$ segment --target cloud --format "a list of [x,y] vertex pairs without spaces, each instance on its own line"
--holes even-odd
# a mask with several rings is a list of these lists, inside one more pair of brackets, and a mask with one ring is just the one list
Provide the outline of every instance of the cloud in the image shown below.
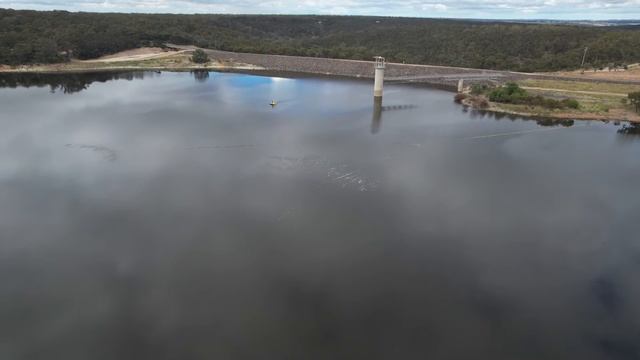
[[0,0],[0,7],[5,8],[46,10],[57,9],[75,11],[110,11],[164,13],[223,13],[246,14],[319,14],[436,17],[499,18],[596,19],[640,19],[640,0],[450,0],[329,0],[304,0],[300,1],[288,0],[131,0]]

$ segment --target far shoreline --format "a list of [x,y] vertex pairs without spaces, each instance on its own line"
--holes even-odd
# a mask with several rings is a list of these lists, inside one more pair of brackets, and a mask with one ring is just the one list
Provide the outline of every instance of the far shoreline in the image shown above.
[[[12,66],[0,65],[0,74],[74,74],[108,72],[156,72],[161,71],[174,72],[209,71],[295,78],[308,77],[361,80],[373,80],[372,62],[338,59],[292,57],[280,55],[245,54],[204,49],[212,60],[203,66],[192,63],[189,56],[193,48],[184,47],[174,51],[164,50],[166,54],[154,54],[154,58],[117,60],[118,54],[112,55],[109,59],[81,61],[76,60],[65,63],[38,65],[24,65]],[[410,64],[389,64],[392,73],[417,73],[421,71],[448,73],[459,71],[477,71],[500,74],[501,82],[523,80],[528,78],[554,81],[619,84],[640,85],[640,82],[630,81],[579,79],[572,77],[561,77],[553,75],[516,73],[512,72]],[[483,111],[532,118],[542,118],[554,120],[579,120],[640,122],[640,116],[633,113],[614,113],[575,112],[539,113],[516,109],[507,109],[496,103],[491,103],[485,108],[475,108],[471,103],[461,105]],[[411,81],[402,84],[435,88],[455,93],[457,89],[451,80],[434,79],[425,81]]]

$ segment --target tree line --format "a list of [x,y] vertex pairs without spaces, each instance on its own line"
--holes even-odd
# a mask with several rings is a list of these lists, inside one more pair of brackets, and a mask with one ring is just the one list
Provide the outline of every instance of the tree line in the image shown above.
[[144,72],[97,72],[95,73],[48,74],[34,73],[8,73],[0,75],[0,88],[37,87],[49,87],[50,92],[54,93],[59,91],[65,94],[72,94],[80,92],[87,89],[93,82],[99,82],[103,83],[113,80],[127,80],[142,79],[149,75]]
[[88,59],[142,46],[163,46],[167,43],[190,44],[213,49],[241,52],[370,60],[375,55],[385,56],[390,61],[412,63],[523,71],[550,71],[580,68],[584,47],[589,47],[586,63],[589,68],[600,68],[613,65],[620,66],[640,61],[640,27],[602,27],[571,25],[531,24],[461,20],[347,16],[201,15],[90,13],[77,13],[62,11],[37,11],[0,9],[0,63],[8,65],[61,62],[71,58]]

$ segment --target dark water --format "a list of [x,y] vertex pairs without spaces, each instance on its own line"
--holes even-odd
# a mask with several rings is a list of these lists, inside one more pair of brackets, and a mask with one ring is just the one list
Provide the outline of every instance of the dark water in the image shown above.
[[[526,359],[640,359],[640,137],[619,133],[622,126],[592,122],[562,123],[491,117],[463,111],[446,91],[388,85],[383,109],[375,115],[369,82],[323,79],[286,79],[230,74],[147,73],[131,75],[3,77],[0,97],[0,359]],[[268,105],[272,98],[280,102],[274,109]]]

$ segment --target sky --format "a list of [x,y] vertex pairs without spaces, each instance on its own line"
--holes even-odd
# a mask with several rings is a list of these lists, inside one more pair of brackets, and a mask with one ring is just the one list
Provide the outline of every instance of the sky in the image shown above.
[[594,20],[617,19],[640,19],[640,0],[430,0],[426,1],[410,0],[304,0],[300,1],[286,0],[0,0],[0,8],[107,12],[181,13],[269,14],[316,14],[339,15],[365,15],[427,17],[502,19],[557,19],[572,20],[587,19]]

